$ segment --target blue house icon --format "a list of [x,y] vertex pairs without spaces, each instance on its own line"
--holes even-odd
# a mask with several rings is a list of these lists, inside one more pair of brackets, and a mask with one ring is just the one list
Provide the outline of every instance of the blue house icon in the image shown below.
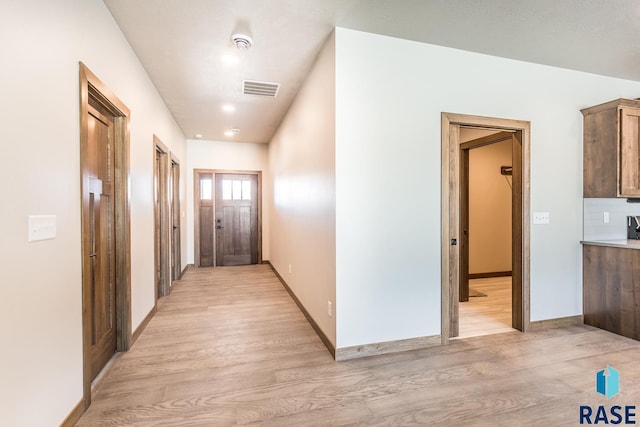
[[601,394],[605,396],[609,399],[619,393],[619,371],[607,365],[606,369],[601,370],[597,372],[596,377],[596,391]]

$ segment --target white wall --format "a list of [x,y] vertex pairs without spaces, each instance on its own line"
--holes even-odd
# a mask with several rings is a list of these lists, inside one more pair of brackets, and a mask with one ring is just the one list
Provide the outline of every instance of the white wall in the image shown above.
[[271,262],[285,280],[330,341],[335,344],[335,317],[329,318],[327,310],[328,301],[335,305],[335,129],[335,49],[333,34],[325,44],[304,84],[278,130],[270,143],[269,154],[273,193],[271,213],[271,243],[270,250]]
[[550,212],[551,224],[531,226],[531,321],[581,314],[582,307],[581,259],[582,213],[582,108],[620,97],[640,96],[640,83],[543,66],[339,28],[336,32],[336,227],[338,324],[337,347],[440,334],[440,160],[441,112],[451,112],[531,121],[531,210]]
[[[152,133],[156,133],[181,161],[185,160],[185,139],[104,4],[99,0],[29,0],[20,2],[2,1],[0,20],[0,53],[3,65],[0,69],[0,120],[3,166],[0,170],[0,193],[3,199],[0,216],[3,229],[0,244],[2,279],[0,283],[0,333],[4,344],[0,366],[0,426],[39,426],[59,424],[82,398],[81,266],[80,229],[79,61],[83,62],[131,109],[131,165],[132,321],[135,329],[154,305],[153,270],[153,214],[152,191],[153,162]],[[27,217],[31,214],[57,214],[57,239],[27,244]]]
[[269,201],[272,197],[268,167],[268,144],[240,143],[220,141],[188,140],[187,145],[187,231],[187,243],[188,247],[187,256],[188,264],[194,264],[194,202],[194,169],[210,169],[244,171],[262,171],[262,260],[269,260],[270,223],[269,218]]

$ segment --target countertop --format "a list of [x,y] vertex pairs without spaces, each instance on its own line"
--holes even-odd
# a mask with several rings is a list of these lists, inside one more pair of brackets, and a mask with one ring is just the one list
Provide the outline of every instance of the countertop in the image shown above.
[[581,241],[582,244],[586,245],[590,245],[601,246],[622,248],[633,249],[640,249],[640,240],[626,240],[620,239],[622,240],[593,240]]

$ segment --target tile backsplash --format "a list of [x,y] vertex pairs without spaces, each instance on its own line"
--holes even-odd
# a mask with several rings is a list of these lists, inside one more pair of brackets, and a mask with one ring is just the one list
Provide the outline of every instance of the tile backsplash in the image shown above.
[[[628,203],[626,199],[620,199],[584,198],[584,211],[583,240],[614,240],[627,238],[627,215],[636,215],[640,216],[640,203]],[[609,212],[609,223],[603,223],[604,212]]]

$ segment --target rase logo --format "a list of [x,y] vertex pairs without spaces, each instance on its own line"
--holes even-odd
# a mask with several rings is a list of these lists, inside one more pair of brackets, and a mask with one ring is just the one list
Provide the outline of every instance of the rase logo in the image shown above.
[[596,391],[601,394],[606,396],[608,400],[609,399],[619,393],[619,371],[607,365],[607,368],[597,372],[596,377]]
[[[632,425],[636,424],[635,417],[636,405],[614,405],[608,408],[602,405],[600,405],[595,408],[588,405],[580,405],[580,424],[604,424],[606,425],[611,424],[615,425],[619,424]],[[617,395],[620,391],[620,372],[608,365],[605,369],[601,370],[596,373],[596,392],[605,396],[609,399]]]

